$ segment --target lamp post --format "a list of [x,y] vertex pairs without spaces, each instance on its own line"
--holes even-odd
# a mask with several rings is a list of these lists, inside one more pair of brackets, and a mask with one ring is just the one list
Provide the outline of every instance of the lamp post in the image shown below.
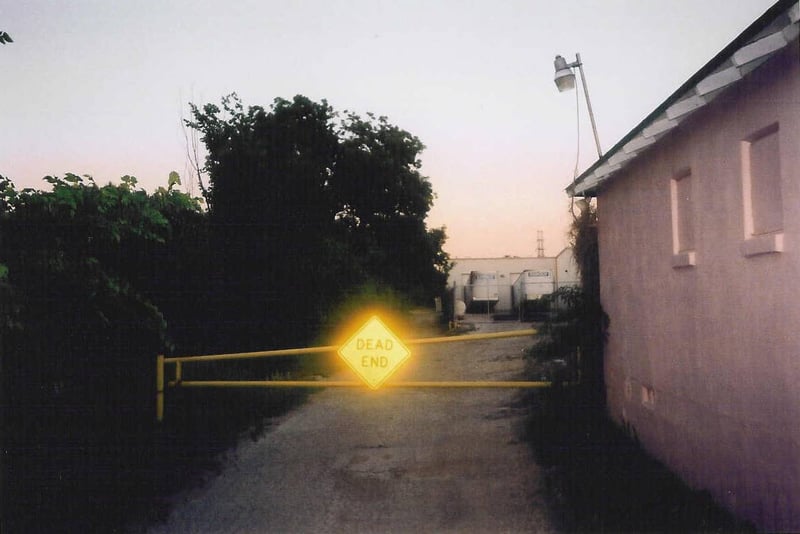
[[554,62],[555,70],[555,74],[554,81],[560,92],[575,88],[575,75],[572,69],[576,67],[579,69],[588,111],[593,131],[598,157],[602,157],[602,152],[599,140],[594,116],[590,100],[584,71],[583,70],[580,54],[576,53],[576,61],[568,64],[562,56],[557,55]]

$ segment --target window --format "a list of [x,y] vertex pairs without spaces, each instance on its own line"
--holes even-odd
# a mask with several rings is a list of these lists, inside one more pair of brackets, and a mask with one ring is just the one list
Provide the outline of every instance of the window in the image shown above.
[[779,126],[775,123],[755,133],[742,142],[742,175],[745,243],[741,249],[746,256],[781,251],[783,240],[783,207],[779,142]]
[[673,267],[680,267],[693,266],[695,262],[695,245],[694,182],[690,169],[686,168],[678,172],[671,181],[672,230],[673,236]]

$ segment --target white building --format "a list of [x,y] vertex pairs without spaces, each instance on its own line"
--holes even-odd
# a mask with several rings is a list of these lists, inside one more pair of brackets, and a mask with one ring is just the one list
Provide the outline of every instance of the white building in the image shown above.
[[474,272],[497,274],[497,283],[498,299],[491,311],[495,313],[508,313],[512,311],[512,286],[519,276],[526,270],[550,270],[553,274],[553,287],[551,291],[564,286],[574,286],[579,284],[579,278],[577,268],[571,248],[565,248],[556,257],[512,257],[508,256],[496,258],[455,258],[449,275],[448,286],[454,289],[454,299],[464,301],[465,297],[465,287],[469,284],[470,274]]

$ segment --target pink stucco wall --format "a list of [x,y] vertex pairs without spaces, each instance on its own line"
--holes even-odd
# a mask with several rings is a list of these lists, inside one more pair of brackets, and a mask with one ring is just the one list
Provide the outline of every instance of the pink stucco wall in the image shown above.
[[[630,424],[645,447],[696,488],[706,488],[722,504],[765,529],[800,531],[800,60],[797,41],[687,121],[626,168],[598,194],[602,305],[611,318],[605,365],[609,410],[616,420]],[[745,241],[742,142],[756,132],[778,123],[783,224],[782,251],[752,255],[764,245]],[[689,168],[693,182],[695,266],[673,267],[674,251],[670,181]],[[781,239],[766,235],[767,249]]]

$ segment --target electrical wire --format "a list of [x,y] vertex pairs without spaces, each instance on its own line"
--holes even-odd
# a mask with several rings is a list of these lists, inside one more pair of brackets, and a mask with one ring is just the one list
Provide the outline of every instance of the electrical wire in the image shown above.
[[573,177],[573,183],[578,175],[578,170],[580,154],[580,110],[579,101],[580,103],[578,87],[575,88],[576,104],[576,157],[574,170]]

